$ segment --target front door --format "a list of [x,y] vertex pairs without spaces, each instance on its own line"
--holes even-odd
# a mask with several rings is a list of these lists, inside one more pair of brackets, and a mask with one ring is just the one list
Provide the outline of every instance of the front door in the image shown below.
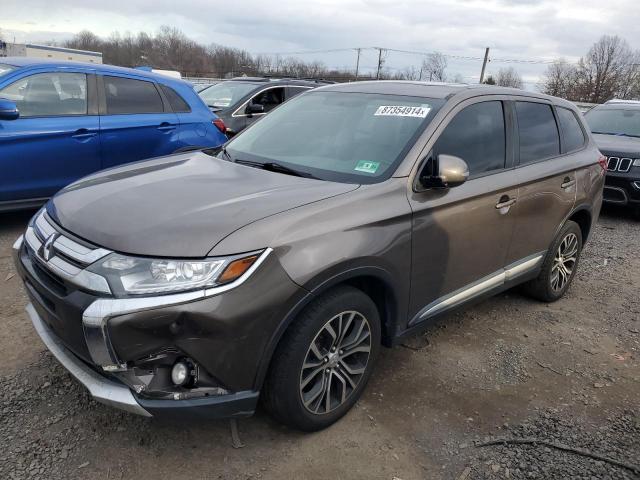
[[8,121],[0,120],[0,202],[17,201],[29,199],[43,199],[51,196],[61,188],[81,177],[100,169],[99,120],[97,113],[90,116],[87,75],[83,73],[67,73],[49,72],[29,75],[19,79],[0,90],[0,97],[14,101],[20,112],[19,119]]
[[449,117],[450,121],[436,141],[430,154],[434,158],[441,154],[455,155],[466,161],[470,172],[469,180],[460,186],[444,190],[434,189],[421,192],[412,192],[409,199],[413,212],[412,260],[410,312],[410,325],[416,324],[501,284],[504,279],[503,271],[514,227],[512,206],[519,199],[512,168],[511,128],[505,123],[504,102],[496,100],[482,102],[472,101],[457,107]]

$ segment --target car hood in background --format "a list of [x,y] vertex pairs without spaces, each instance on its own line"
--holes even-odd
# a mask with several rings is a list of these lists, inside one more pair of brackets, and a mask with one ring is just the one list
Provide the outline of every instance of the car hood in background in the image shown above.
[[640,158],[640,138],[623,136],[600,134],[593,134],[594,138],[598,147],[604,154],[613,155],[622,155],[629,156],[632,158]]
[[94,244],[119,252],[140,255],[166,257],[204,257],[220,241],[235,230],[255,221],[284,211],[354,190],[359,185],[328,182],[271,172],[218,159],[200,152],[192,152],[141,162],[103,171],[78,181],[59,192],[47,205],[48,212],[64,229]]

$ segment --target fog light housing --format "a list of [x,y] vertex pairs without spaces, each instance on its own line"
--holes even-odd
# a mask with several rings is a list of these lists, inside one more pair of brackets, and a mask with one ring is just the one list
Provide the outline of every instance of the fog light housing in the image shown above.
[[182,386],[188,383],[190,379],[191,375],[191,369],[188,363],[184,361],[177,361],[173,366],[171,370],[171,379],[174,385],[178,386]]

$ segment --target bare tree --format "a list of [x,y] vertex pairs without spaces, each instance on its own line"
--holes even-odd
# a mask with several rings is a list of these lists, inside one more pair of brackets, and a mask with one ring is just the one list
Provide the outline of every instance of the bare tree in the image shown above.
[[578,81],[577,74],[577,70],[575,66],[570,64],[564,59],[559,59],[550,64],[546,71],[539,89],[544,93],[550,95],[557,96],[569,99],[573,99]]
[[509,87],[521,89],[523,88],[523,84],[522,79],[519,73],[512,67],[499,69],[495,79],[496,84],[499,86]]
[[620,90],[623,82],[628,76],[629,67],[633,64],[633,53],[626,41],[617,36],[609,36],[605,35],[600,38],[591,48],[585,57],[581,58],[577,66],[578,84],[578,92],[579,100],[601,103],[614,97]]
[[446,73],[445,71],[448,65],[446,57],[440,53],[432,53],[426,57],[422,64],[422,79],[432,81],[438,81],[442,82],[446,80]]

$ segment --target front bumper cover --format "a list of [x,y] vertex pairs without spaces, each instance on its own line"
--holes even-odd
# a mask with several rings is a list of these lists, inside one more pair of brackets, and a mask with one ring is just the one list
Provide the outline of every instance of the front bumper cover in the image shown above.
[[153,400],[137,397],[128,387],[121,383],[107,378],[95,372],[65,347],[40,317],[31,302],[26,309],[36,331],[45,345],[56,358],[80,383],[86,387],[93,398],[99,402],[128,412],[147,417],[161,417],[220,418],[249,416],[254,413],[259,396],[258,392],[242,392],[216,397],[180,400]]

